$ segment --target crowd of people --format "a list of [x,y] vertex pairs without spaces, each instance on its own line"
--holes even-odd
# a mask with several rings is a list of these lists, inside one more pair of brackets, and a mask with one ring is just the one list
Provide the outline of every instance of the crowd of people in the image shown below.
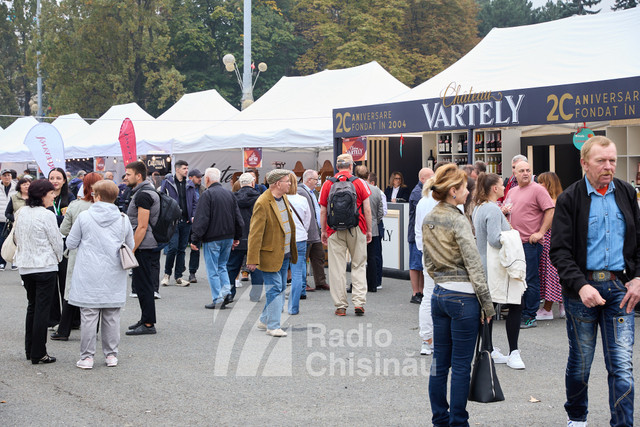
[[[330,290],[336,316],[346,316],[351,302],[355,316],[364,316],[368,293],[382,289],[382,250],[383,220],[389,203],[408,202],[411,303],[417,303],[421,355],[434,355],[428,389],[434,425],[466,425],[469,415],[466,410],[474,348],[482,323],[491,328],[493,318],[504,315],[509,352],[492,347],[491,360],[514,369],[526,369],[519,345],[520,329],[536,328],[538,321],[554,319],[553,304],[558,304],[557,315],[566,319],[570,350],[566,373],[568,425],[586,426],[588,377],[595,346],[596,328],[600,327],[609,379],[612,425],[631,425],[633,418],[633,380],[631,362],[634,328],[633,310],[640,298],[640,214],[634,188],[615,178],[616,146],[605,137],[592,137],[581,149],[581,164],[586,176],[563,191],[558,176],[551,171],[534,176],[526,157],[519,155],[512,159],[512,175],[505,179],[486,171],[481,161],[472,166],[441,164],[418,171],[418,185],[407,189],[401,172],[393,172],[384,193],[377,185],[377,177],[344,153],[336,157],[337,174],[319,186],[317,170],[306,170],[301,177],[286,169],[271,170],[260,185],[257,169],[237,175],[231,191],[220,183],[220,169],[190,170],[184,159],[175,162],[175,171],[156,184],[141,161],[128,164],[120,188],[107,176],[90,172],[70,180],[63,169],[52,169],[47,179],[34,180],[28,175],[15,182],[9,170],[1,170],[0,212],[4,212],[4,229],[15,228],[16,255],[13,260],[0,260],[0,270],[10,261],[20,273],[28,298],[25,338],[26,358],[35,364],[56,362],[46,351],[47,327],[58,326],[51,339],[67,341],[73,325],[81,324],[81,356],[76,365],[84,370],[93,368],[99,322],[106,366],[116,366],[120,333],[120,312],[127,295],[127,273],[118,254],[124,244],[133,250],[138,266],[132,269],[131,295],[138,298],[141,319],[126,330],[129,336],[156,334],[155,300],[159,298],[160,285],[186,287],[195,282],[201,254],[212,296],[205,309],[226,309],[232,304],[244,270],[251,276],[250,300],[260,302],[264,288],[265,305],[255,327],[276,338],[288,336],[281,324],[281,312],[298,315],[309,292]],[[168,241],[163,242],[154,228],[161,222],[163,194],[174,200],[182,212]],[[307,282],[307,259],[313,271],[314,286]],[[161,251],[166,253],[164,272],[160,273]],[[329,281],[324,269],[326,245]],[[352,273],[347,284],[347,262]],[[450,398],[446,397],[450,372]],[[192,249],[187,264],[186,248]]]

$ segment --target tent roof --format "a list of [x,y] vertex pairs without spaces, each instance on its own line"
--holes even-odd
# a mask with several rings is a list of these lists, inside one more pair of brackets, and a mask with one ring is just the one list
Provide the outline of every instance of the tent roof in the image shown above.
[[[68,139],[65,139],[65,157],[69,158],[80,157],[109,156],[120,156],[122,154],[118,138],[120,129],[122,122],[125,118],[129,118],[133,123],[135,128],[140,122],[151,121],[155,119],[135,103],[131,103],[113,106],[97,120],[85,129],[77,133]],[[139,154],[144,151],[138,150]]]
[[31,153],[27,147],[23,144],[25,137],[29,131],[38,121],[32,116],[18,118],[0,134],[0,161],[5,162],[16,162],[33,160]]
[[623,78],[640,75],[640,57],[637,53],[640,36],[640,7],[616,12],[572,17],[538,24],[508,28],[495,28],[466,55],[441,73],[393,100],[400,101],[426,99],[440,97],[442,92],[451,82],[455,82],[465,94],[473,87],[473,91],[520,89]]
[[60,133],[62,137],[63,141],[65,141],[73,136],[89,127],[89,125],[78,113],[72,113],[74,114],[62,115],[57,118],[51,123]]
[[152,122],[142,122],[135,128],[138,146],[148,145],[148,150],[170,150],[170,140],[200,131],[210,127],[239,113],[239,110],[235,108],[229,103],[215,90],[208,90],[183,95],[178,102]]
[[332,109],[354,105],[364,105],[384,102],[395,96],[407,91],[408,87],[396,79],[375,61],[361,66],[337,70],[326,70],[309,76],[293,77],[283,77],[272,88],[249,107],[225,122],[207,129],[173,141],[173,151],[177,153],[202,151],[227,148],[254,147],[301,147],[314,148],[332,146]]

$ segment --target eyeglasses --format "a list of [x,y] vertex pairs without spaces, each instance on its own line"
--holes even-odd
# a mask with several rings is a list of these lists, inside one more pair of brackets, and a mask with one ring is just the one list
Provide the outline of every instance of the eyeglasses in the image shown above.
[[394,177],[394,180],[400,180],[403,178],[399,177]]

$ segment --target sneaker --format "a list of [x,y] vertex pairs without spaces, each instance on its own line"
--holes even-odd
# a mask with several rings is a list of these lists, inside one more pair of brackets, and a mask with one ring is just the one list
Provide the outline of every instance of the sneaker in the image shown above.
[[422,355],[431,355],[433,352],[433,345],[428,343],[428,342],[423,340],[420,353]]
[[266,324],[261,322],[262,321],[258,321],[257,325],[257,329],[262,330],[267,330],[267,326]]
[[154,299],[161,299],[161,297],[159,293],[158,292],[154,292]]
[[344,308],[337,308],[335,311],[335,315],[338,316],[346,316],[346,309]]
[[568,420],[567,425],[567,427],[587,427],[587,422],[585,421],[576,421]]
[[186,287],[190,285],[190,282],[181,278],[177,278],[176,281],[176,285],[182,287]]
[[532,318],[528,319],[523,319],[521,322],[520,329],[524,329],[533,328],[537,327],[537,324],[536,319]]
[[134,329],[126,331],[126,335],[135,335],[156,334],[156,330],[155,326],[149,326],[149,327],[144,324],[141,324],[141,325]]
[[143,322],[139,320],[139,321],[136,322],[136,323],[129,326],[128,327],[129,330],[131,330],[135,329],[140,326],[140,325],[144,323]]
[[552,311],[548,311],[543,308],[541,308],[537,311],[536,316],[536,320],[553,320],[553,315]]
[[197,283],[197,279],[195,275],[195,273],[191,273],[190,272],[188,281],[191,283]]
[[508,358],[507,365],[508,366],[513,369],[522,370],[520,369],[525,369],[525,366],[521,358],[519,350],[513,350],[510,354]]
[[169,286],[170,276],[169,274],[164,274],[164,275],[160,283],[161,283],[162,286]]
[[0,264],[0,271],[4,271],[6,268],[6,264]]
[[377,290],[381,290],[382,288],[382,284],[380,284],[377,286]]
[[275,337],[286,337],[287,335],[287,333],[281,329],[279,327],[278,329],[272,330],[266,330],[266,334]]
[[355,307],[355,314],[358,316],[363,316],[365,314],[365,310],[364,307]]
[[18,270],[18,266],[12,264],[11,271],[16,271]]
[[129,296],[133,298],[138,298],[138,297],[137,293],[132,292]]
[[106,366],[111,367],[113,367],[117,366],[118,360],[116,356],[114,355],[110,355],[106,357]]
[[241,280],[236,279],[235,282],[235,287],[238,288],[242,288],[243,284],[242,284]]
[[508,361],[509,357],[501,353],[500,349],[496,347],[494,347],[494,349],[491,354],[491,356],[495,364],[503,364],[508,363]]
[[76,364],[77,367],[83,369],[92,369],[93,367],[93,358],[89,357],[87,357],[87,358],[79,360]]
[[248,281],[249,279],[249,272],[247,271],[242,271],[241,276],[242,276],[241,280],[244,281]]
[[559,313],[559,317],[562,319],[564,319],[566,316],[565,308],[563,303],[559,303],[558,309]]

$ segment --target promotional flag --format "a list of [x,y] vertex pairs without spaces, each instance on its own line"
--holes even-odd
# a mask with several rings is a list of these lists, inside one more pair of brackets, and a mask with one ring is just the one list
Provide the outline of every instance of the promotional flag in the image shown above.
[[33,155],[38,166],[46,175],[53,169],[57,167],[65,169],[64,147],[61,135],[57,129],[52,125],[48,123],[38,123],[31,128],[25,137],[24,143],[29,149]]
[[367,161],[367,137],[351,137],[349,138],[343,138],[342,154],[351,154],[354,161]]
[[403,154],[403,147],[405,142],[402,134],[401,133],[400,140],[400,144],[399,149],[400,155],[402,158]]
[[137,160],[136,144],[136,140],[134,128],[133,124],[129,118],[125,118],[121,126],[119,136],[119,140],[121,147],[124,164],[126,165]]
[[244,168],[262,168],[262,148],[244,148]]

